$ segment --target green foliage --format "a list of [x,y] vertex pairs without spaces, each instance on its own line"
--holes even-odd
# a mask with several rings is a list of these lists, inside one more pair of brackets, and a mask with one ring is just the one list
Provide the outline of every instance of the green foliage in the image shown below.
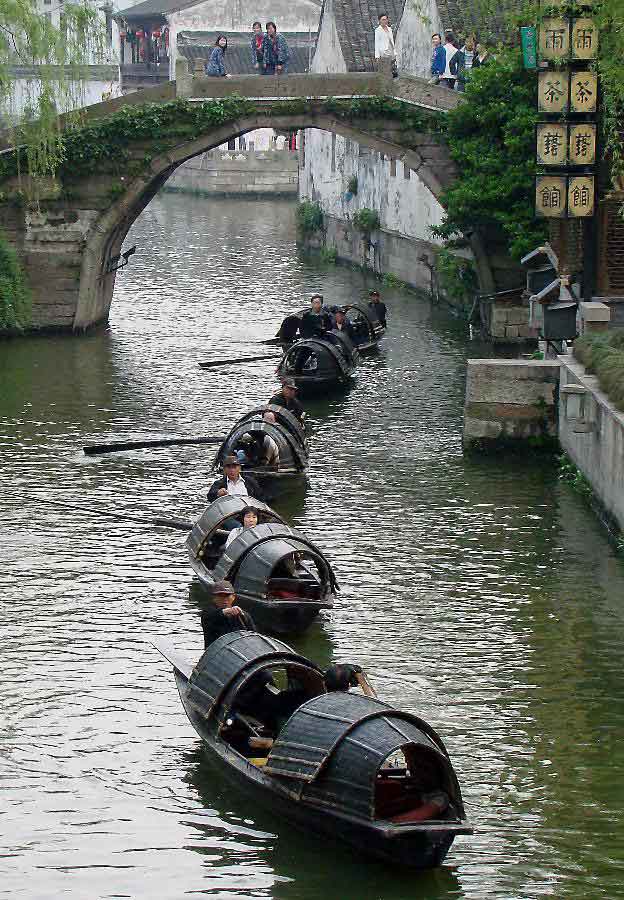
[[624,329],[617,329],[603,334],[582,336],[574,344],[574,355],[587,369],[589,373],[597,375],[601,387],[618,409],[624,412]]
[[5,333],[21,332],[29,325],[31,317],[31,298],[24,274],[13,250],[4,238],[0,234],[0,332]]
[[558,475],[559,479],[570,485],[573,490],[588,500],[592,497],[593,491],[590,483],[584,475],[566,454],[562,454],[558,459],[559,467]]
[[442,200],[446,213],[443,225],[434,233],[448,240],[476,229],[502,234],[510,255],[517,259],[546,240],[546,226],[534,217],[534,130],[537,119],[535,74],[523,70],[520,50],[501,50],[488,64],[471,72],[466,84],[465,101],[448,113],[445,125],[445,136],[458,169],[458,178],[444,193]]
[[358,179],[356,175],[352,175],[348,180],[347,185],[347,191],[355,196],[358,192]]
[[384,285],[390,288],[404,290],[408,290],[409,286],[406,282],[401,279],[393,274],[388,272],[383,275],[383,281]]
[[[0,0],[0,127],[14,126],[16,140],[25,144],[24,170],[34,177],[54,174],[63,158],[63,149],[58,127],[59,111],[75,109],[84,104],[84,87],[88,64],[101,62],[104,56],[104,29],[96,5],[83,0],[64,2],[58,26],[38,10],[36,0]],[[15,94],[15,82],[19,66],[27,66],[34,74],[25,85],[25,114],[19,120],[12,105]]]
[[296,215],[297,227],[300,235],[310,235],[323,230],[324,221],[323,211],[318,203],[308,200],[304,200],[298,204]]
[[355,228],[361,232],[364,236],[369,237],[371,233],[380,227],[380,219],[377,211],[365,207],[355,213],[352,220]]
[[320,251],[320,262],[326,264],[331,265],[335,265],[337,261],[337,251],[335,247],[331,247],[323,246]]
[[436,268],[439,284],[445,294],[451,299],[464,302],[473,297],[478,288],[478,279],[474,268],[470,261],[458,256],[444,247],[436,254]]

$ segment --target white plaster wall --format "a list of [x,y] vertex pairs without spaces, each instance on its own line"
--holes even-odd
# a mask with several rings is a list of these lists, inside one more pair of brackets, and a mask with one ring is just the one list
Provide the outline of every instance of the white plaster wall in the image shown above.
[[345,73],[347,69],[338,36],[333,11],[333,3],[329,0],[326,6],[310,71],[317,73]]
[[397,33],[395,43],[398,70],[423,77],[430,77],[430,70],[432,50],[431,43],[431,35],[436,32],[443,33],[443,28],[437,5],[436,0],[406,0],[404,12]]
[[252,3],[247,0],[205,0],[189,8],[172,13],[167,17],[170,23],[175,25],[178,31],[204,31],[215,30],[248,32],[251,36],[253,20],[259,20],[264,24],[268,21],[275,21],[279,31],[316,31],[321,7],[310,0],[258,0]]
[[[109,81],[93,80],[71,85],[71,97],[56,100],[59,112],[65,112],[117,97],[121,95],[121,88],[118,70],[115,80]],[[40,82],[34,79],[20,78],[13,81],[12,94],[10,101],[10,116],[17,119],[21,116],[27,106],[32,106],[39,96]]]
[[[397,159],[393,167],[390,160],[351,141],[317,130],[306,130],[305,164],[300,174],[300,196],[317,200],[327,214],[343,219],[350,219],[360,209],[367,207],[378,211],[382,228],[407,237],[432,243],[440,243],[431,236],[430,227],[442,224],[443,209],[434,196],[413,171],[406,179],[403,163]],[[350,200],[346,199],[347,184],[352,174],[358,177],[358,193]]]

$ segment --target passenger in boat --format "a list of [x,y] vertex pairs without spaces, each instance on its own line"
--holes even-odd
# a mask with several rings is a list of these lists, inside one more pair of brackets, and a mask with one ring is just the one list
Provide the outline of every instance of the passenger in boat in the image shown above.
[[335,664],[327,669],[324,673],[324,681],[327,692],[348,692],[350,688],[360,686],[367,696],[375,698],[376,694],[368,683],[362,668],[360,666],[351,664]]
[[225,548],[242,533],[243,529],[255,527],[258,523],[258,514],[253,508],[248,507],[243,510],[243,523],[241,527],[237,527],[231,530],[228,536],[225,544]]
[[379,292],[375,290],[371,290],[369,294],[370,299],[369,302],[369,306],[376,316],[382,326],[386,328],[387,324],[386,320],[387,314],[387,309],[385,305],[381,300]]
[[[256,480],[246,473],[244,479],[241,474],[241,462],[235,454],[229,454],[223,460],[223,476],[215,481],[208,491],[207,498],[210,503],[219,498],[227,495],[232,496],[249,496],[259,500],[263,500],[263,494]],[[240,523],[236,522],[232,527],[236,527]],[[223,527],[230,527],[224,523]]]
[[334,330],[346,336],[355,344],[355,332],[350,322],[346,318],[346,314],[344,308],[337,307],[334,314],[335,323],[333,331]]
[[282,378],[282,389],[270,398],[269,404],[280,406],[286,409],[294,415],[301,421],[303,421],[304,413],[303,407],[296,397],[296,393],[298,389],[295,381],[291,378]]
[[215,607],[201,613],[201,623],[204,636],[204,647],[206,648],[215,640],[225,634],[240,630],[256,631],[255,625],[251,616],[235,604],[236,596],[234,588],[230,582],[226,580],[214,583],[212,597]]
[[331,318],[327,312],[323,311],[323,299],[322,295],[314,295],[311,299],[311,308],[303,314],[301,319],[300,332],[302,338],[322,337],[325,332],[331,328]]

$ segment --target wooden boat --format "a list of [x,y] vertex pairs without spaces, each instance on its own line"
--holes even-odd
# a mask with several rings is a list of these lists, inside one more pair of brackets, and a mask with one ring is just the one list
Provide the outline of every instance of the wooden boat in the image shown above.
[[[229,454],[241,451],[246,454],[242,464],[243,473],[247,472],[259,481],[264,489],[271,491],[278,487],[284,480],[303,479],[308,465],[308,444],[305,428],[295,416],[283,407],[266,403],[249,411],[236,422],[219,448],[213,462],[213,471],[221,469],[224,457]],[[275,466],[268,466],[258,460],[262,439],[268,435],[277,445],[279,453],[279,463]],[[275,424],[265,422],[262,414],[267,411],[272,412],[277,420]]]
[[348,384],[352,376],[358,361],[358,352],[349,339],[344,335],[335,331],[329,331],[321,337],[308,338],[297,341],[285,352],[277,368],[277,376],[293,378],[300,390],[310,392],[324,390]]
[[363,354],[374,352],[378,350],[379,342],[385,333],[386,329],[379,320],[374,309],[370,305],[363,304],[351,304],[344,307],[347,320],[352,327],[354,333],[353,342],[358,351]]
[[227,775],[244,787],[246,797],[265,803],[280,820],[343,841],[365,854],[391,862],[423,869],[441,865],[456,835],[473,833],[466,819],[459,784],[443,742],[426,721],[377,700],[352,693],[326,693],[321,669],[280,641],[257,633],[237,632],[221,636],[208,647],[196,664],[163,644],[155,645],[173,666],[180,697],[190,721]]
[[[228,579],[235,587],[239,606],[250,612],[258,628],[278,633],[303,632],[317,616],[320,610],[331,608],[338,586],[331,566],[320,550],[304,536],[289,526],[266,504],[250,497],[224,496],[210,504],[188,534],[186,543],[192,568],[204,586],[210,589],[215,581]],[[242,522],[242,513],[247,506],[256,509],[259,522],[257,526],[245,529],[225,548],[228,532],[222,527],[226,521],[236,517]]]

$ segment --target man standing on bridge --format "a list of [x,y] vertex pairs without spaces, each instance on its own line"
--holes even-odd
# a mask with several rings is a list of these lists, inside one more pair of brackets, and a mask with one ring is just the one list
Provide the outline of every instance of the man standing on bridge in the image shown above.
[[392,29],[389,24],[389,17],[385,12],[378,16],[379,24],[375,31],[375,59],[391,60],[391,69],[393,77],[398,77],[396,61],[396,56],[394,40]]

